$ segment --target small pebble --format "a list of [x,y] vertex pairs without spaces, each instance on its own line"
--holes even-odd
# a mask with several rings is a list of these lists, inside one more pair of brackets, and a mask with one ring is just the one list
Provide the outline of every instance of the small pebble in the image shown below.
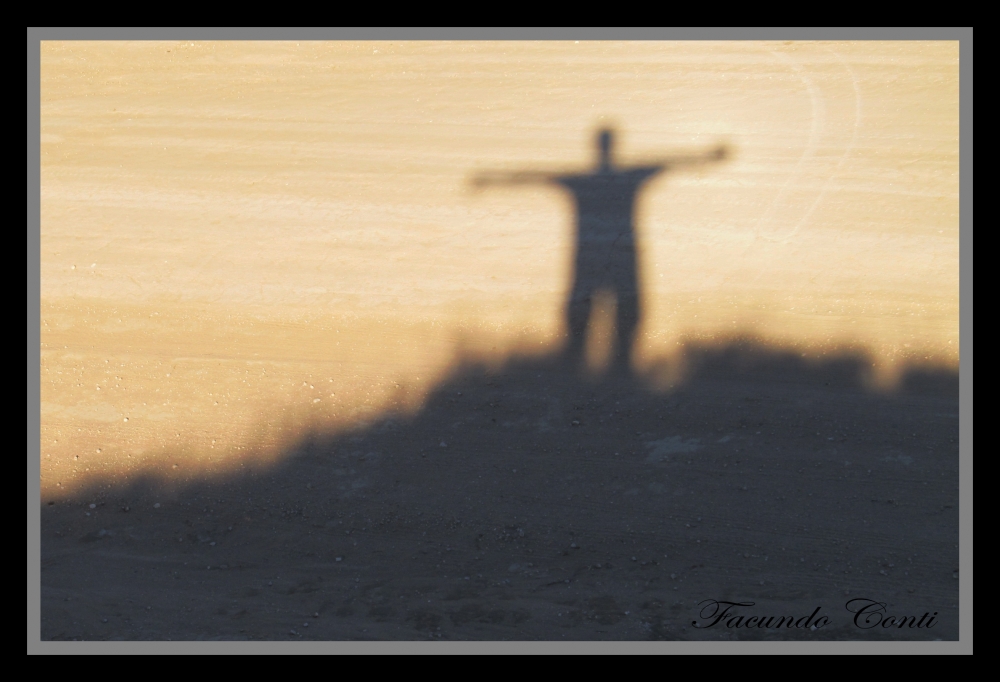
[[96,508],[96,504],[92,503],[89,506],[90,509],[94,509]]
[[160,503],[154,503],[153,507],[156,509],[160,508]]

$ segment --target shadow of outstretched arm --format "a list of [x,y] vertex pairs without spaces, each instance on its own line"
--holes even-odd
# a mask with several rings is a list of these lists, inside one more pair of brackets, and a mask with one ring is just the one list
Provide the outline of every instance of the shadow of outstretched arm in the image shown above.
[[665,169],[670,169],[708,164],[722,161],[733,157],[732,149],[727,144],[720,144],[709,151],[699,154],[686,154],[670,156],[653,162],[653,165],[661,166]]
[[546,184],[552,182],[556,175],[551,173],[527,171],[521,172],[485,172],[474,175],[471,180],[472,187],[480,189],[492,186],[508,186],[534,184]]

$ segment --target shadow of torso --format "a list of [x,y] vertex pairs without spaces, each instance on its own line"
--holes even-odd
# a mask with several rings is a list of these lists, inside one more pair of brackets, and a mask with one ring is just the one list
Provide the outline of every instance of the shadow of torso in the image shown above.
[[620,170],[604,166],[593,173],[557,176],[552,181],[571,192],[576,208],[576,229],[573,279],[566,305],[566,317],[570,333],[569,354],[577,357],[581,351],[595,293],[602,291],[610,294],[616,298],[617,361],[626,361],[639,320],[639,279],[637,269],[634,218],[636,196],[644,183],[663,170],[665,166],[644,166]]

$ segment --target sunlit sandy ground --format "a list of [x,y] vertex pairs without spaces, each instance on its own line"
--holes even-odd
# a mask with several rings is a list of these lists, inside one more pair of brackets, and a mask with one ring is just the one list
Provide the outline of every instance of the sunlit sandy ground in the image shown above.
[[[171,579],[209,544],[177,530],[200,498],[239,483],[248,470],[273,473],[288,493],[266,513],[246,511],[257,525],[239,551],[284,553],[289,542],[313,558],[326,551],[311,521],[284,526],[286,546],[272,538],[275,507],[295,502],[317,475],[332,499],[341,497],[338,457],[353,457],[349,438],[373,439],[395,468],[413,465],[397,442],[379,441],[387,424],[410,423],[417,438],[453,426],[441,385],[469,367],[522,368],[522,403],[508,420],[535,426],[528,405],[595,386],[611,349],[613,304],[596,306],[579,384],[574,373],[533,374],[565,344],[564,298],[570,285],[574,223],[571,198],[548,186],[475,188],[471,180],[482,171],[585,172],[595,164],[594,135],[599,126],[616,129],[620,164],[640,164],[725,143],[732,152],[726,162],[664,173],[640,192],[635,218],[643,315],[633,353],[633,376],[618,387],[650,413],[632,422],[634,461],[616,464],[595,450],[587,470],[594,486],[613,476],[650,476],[643,439],[709,438],[677,416],[681,407],[717,442],[692,470],[656,469],[665,481],[710,485],[737,446],[790,478],[760,475],[761,487],[777,494],[800,479],[772,447],[821,453],[824,467],[852,449],[872,467],[822,475],[800,491],[799,506],[809,508],[811,484],[837,506],[858,495],[917,501],[830,521],[829,536],[857,547],[885,546],[911,562],[918,553],[935,558],[893,589],[950,604],[958,573],[952,540],[956,437],[950,393],[939,399],[896,395],[901,372],[958,369],[958,43],[569,43],[47,43],[42,46],[41,192],[41,489],[48,516],[48,636],[146,636],[134,630],[77,629],[80,613],[63,602],[85,592],[97,623],[109,603],[73,576],[103,576],[103,561],[122,562],[121,589],[146,589],[132,581],[163,537],[178,541]],[[765,445],[720,440],[746,427],[734,396],[685,365],[691,349],[740,337],[796,363],[797,380],[822,382],[832,358],[851,357],[850,390],[817,396],[774,387],[774,414],[799,415],[797,429],[765,431]],[[182,501],[156,519],[118,510],[149,481],[167,484]],[[835,593],[875,585],[897,560],[877,553]],[[374,633],[360,610],[353,622],[324,632],[327,637],[400,637],[395,622]],[[678,637],[658,615],[641,628],[577,634],[607,638]],[[730,529],[729,511],[711,535],[726,551],[743,542],[748,556],[766,542]],[[385,504],[422,505],[422,498],[373,497],[350,514],[383,514]],[[688,579],[690,598],[733,577],[720,559],[719,575]],[[332,470],[310,469],[308,442],[327,442]],[[800,568],[791,554],[762,574],[771,586]],[[254,637],[288,633],[284,616],[261,616]],[[769,418],[751,377],[732,385],[761,415]],[[463,420],[495,406],[490,383],[463,389],[483,399]],[[653,518],[660,492],[642,489],[635,518]],[[670,498],[675,522],[705,513],[684,498]],[[364,549],[376,574],[384,542],[412,542],[390,534]],[[530,633],[544,638],[565,611],[555,605]],[[272,580],[264,563],[242,578],[251,592]],[[418,588],[450,594],[428,562]],[[467,434],[469,451],[497,445],[485,431]],[[580,437],[566,404],[558,417],[566,438]],[[863,560],[837,545],[841,576]],[[619,622],[596,582],[596,612]],[[190,572],[181,581],[201,601],[203,577]],[[659,399],[672,420],[670,434],[651,411]],[[797,593],[795,609],[824,592],[815,586]],[[530,559],[546,575],[577,569]],[[595,529],[610,518],[596,503],[588,507]],[[333,514],[324,529],[364,523]],[[499,584],[511,560],[503,554],[492,569]],[[617,399],[594,402],[617,420]],[[562,470],[537,474],[540,491]],[[209,527],[215,511],[206,506],[196,523]],[[634,597],[619,579],[618,606]],[[176,619],[151,635],[182,632]],[[315,580],[297,563],[297,584]],[[590,557],[602,564],[620,547]],[[526,448],[535,432],[517,428]],[[605,450],[619,442],[602,431]],[[550,552],[551,537],[531,551]]]
[[[564,43],[46,43],[42,49],[42,487],[68,489],[89,478],[124,475],[162,451],[183,451],[201,467],[233,466],[249,453],[269,451],[307,424],[343,425],[398,404],[410,411],[463,354],[501,361],[507,354],[549,352],[562,342],[561,304],[569,278],[572,214],[567,196],[541,186],[475,191],[469,181],[478,170],[584,170],[593,163],[592,135],[599,124],[618,128],[623,164],[727,142],[735,154],[726,164],[664,174],[640,195],[637,218],[645,315],[635,356],[641,368],[672,357],[682,340],[745,332],[816,355],[844,343],[873,354],[873,383],[888,388],[901,360],[958,366],[957,44],[945,43]],[[676,375],[649,377],[667,386]]]

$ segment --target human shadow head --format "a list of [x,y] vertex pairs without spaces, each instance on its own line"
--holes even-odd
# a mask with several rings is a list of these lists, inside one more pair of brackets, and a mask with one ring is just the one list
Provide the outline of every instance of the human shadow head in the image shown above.
[[599,154],[598,161],[598,167],[602,169],[610,169],[613,164],[613,152],[615,133],[614,129],[607,127],[599,129],[596,137]]

